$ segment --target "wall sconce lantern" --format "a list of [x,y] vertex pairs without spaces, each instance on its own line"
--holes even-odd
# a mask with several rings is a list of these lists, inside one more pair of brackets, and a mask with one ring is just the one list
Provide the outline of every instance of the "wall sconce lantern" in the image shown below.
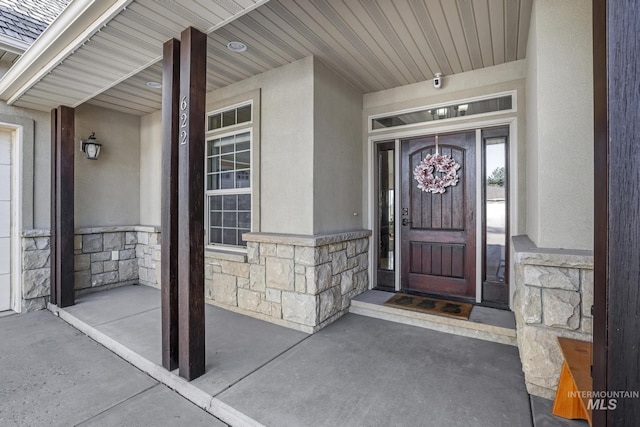
[[461,104],[463,105],[459,105],[458,110],[459,108],[460,115],[463,116],[465,115],[468,109],[468,104]]
[[97,160],[101,149],[101,145],[98,141],[95,136],[95,132],[92,132],[87,140],[83,140],[81,148],[83,152],[87,154],[87,158],[91,160]]
[[448,108],[444,107],[442,108],[438,108],[437,110],[437,114],[440,119],[442,119],[446,117],[448,113]]

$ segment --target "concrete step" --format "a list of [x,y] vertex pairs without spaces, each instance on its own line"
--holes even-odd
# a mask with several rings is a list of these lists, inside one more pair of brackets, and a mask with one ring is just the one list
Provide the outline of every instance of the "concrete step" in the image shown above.
[[478,306],[474,306],[469,321],[450,317],[435,315],[384,305],[385,301],[392,297],[393,293],[374,290],[370,290],[353,299],[349,311],[351,313],[424,328],[508,345],[517,346],[515,322],[512,312]]

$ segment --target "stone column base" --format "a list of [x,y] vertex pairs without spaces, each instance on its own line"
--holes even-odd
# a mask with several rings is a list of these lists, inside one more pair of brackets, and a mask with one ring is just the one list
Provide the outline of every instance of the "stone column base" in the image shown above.
[[243,236],[247,244],[247,255],[207,250],[205,257],[205,294],[208,302],[288,327],[309,333],[316,332],[346,313],[352,298],[369,288],[368,262],[369,238],[371,233],[368,229],[350,232],[319,236],[306,236],[268,233],[248,233]]
[[549,399],[554,399],[563,360],[557,341],[558,336],[592,342],[592,323],[591,306],[593,302],[593,254],[589,251],[574,251],[558,249],[538,249],[527,236],[517,236],[512,239],[515,264],[514,278],[516,289],[514,297],[514,311],[517,328],[517,340],[528,393]]

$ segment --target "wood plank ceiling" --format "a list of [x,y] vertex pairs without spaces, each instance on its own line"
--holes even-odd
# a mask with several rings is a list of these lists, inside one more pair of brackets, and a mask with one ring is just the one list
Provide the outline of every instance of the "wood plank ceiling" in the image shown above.
[[[364,94],[430,79],[437,72],[450,75],[525,58],[532,0],[271,0],[265,4],[209,33],[207,90],[213,90],[312,55],[317,57]],[[146,81],[161,81],[161,68],[158,63],[162,42],[179,34],[180,30],[190,25],[206,30],[217,20],[229,19],[231,12],[221,7],[231,2],[237,7],[249,7],[252,0],[201,1],[135,0],[84,46],[17,100],[16,105],[49,110],[53,104],[77,105],[84,102],[138,115],[148,114],[161,108],[161,89],[148,88]],[[225,46],[231,40],[241,41],[249,47],[245,53],[232,53]],[[143,68],[138,74],[131,72]]]

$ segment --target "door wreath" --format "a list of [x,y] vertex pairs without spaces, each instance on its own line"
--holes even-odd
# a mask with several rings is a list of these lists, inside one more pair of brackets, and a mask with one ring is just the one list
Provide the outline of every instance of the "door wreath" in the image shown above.
[[446,188],[450,186],[455,186],[458,182],[459,178],[457,172],[461,167],[451,156],[438,154],[438,137],[436,134],[436,153],[427,155],[415,168],[413,172],[414,177],[418,184],[418,189],[435,194],[442,194],[446,192]]

